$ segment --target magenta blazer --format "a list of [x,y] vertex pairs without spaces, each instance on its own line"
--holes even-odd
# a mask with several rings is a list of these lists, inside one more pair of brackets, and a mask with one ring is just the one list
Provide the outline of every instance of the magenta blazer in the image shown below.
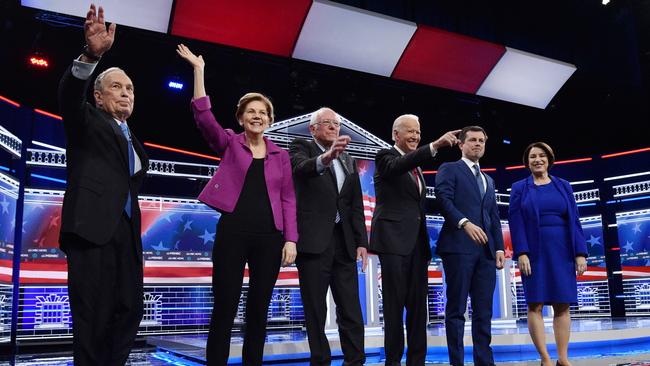
[[[221,157],[221,162],[215,174],[204,188],[198,198],[202,202],[220,211],[227,212],[233,212],[244,184],[245,177],[253,159],[252,153],[246,143],[244,133],[236,134],[232,129],[223,129],[216,120],[211,110],[210,98],[207,96],[192,100],[191,104],[195,120],[199,129],[211,148]],[[288,152],[282,149],[264,137],[267,149],[267,156],[264,162],[264,174],[275,225],[278,230],[282,232],[286,241],[298,242],[295,193],[292,177],[292,171]]]

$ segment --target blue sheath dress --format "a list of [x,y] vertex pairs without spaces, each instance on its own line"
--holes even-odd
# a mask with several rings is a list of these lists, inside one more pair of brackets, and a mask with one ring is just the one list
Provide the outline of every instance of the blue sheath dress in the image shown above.
[[577,285],[575,267],[575,260],[570,239],[570,235],[568,219],[568,207],[566,201],[553,183],[533,187],[537,190],[537,205],[539,211],[541,243],[539,254],[529,257],[531,264],[531,276],[522,276],[524,292],[527,303],[542,303],[546,304],[561,303],[577,303]]

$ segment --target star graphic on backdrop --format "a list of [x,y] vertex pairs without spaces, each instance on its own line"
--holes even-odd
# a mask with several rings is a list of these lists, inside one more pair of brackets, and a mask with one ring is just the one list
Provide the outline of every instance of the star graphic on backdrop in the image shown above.
[[179,239],[178,241],[176,241],[174,248],[175,249],[179,249],[179,245],[180,241]]
[[184,225],[184,227],[183,231],[189,230],[192,231],[191,225],[193,222],[192,220],[188,220]]
[[174,214],[170,212],[165,214],[164,214],[162,218],[163,219],[164,219],[169,223],[171,223],[171,219],[169,218]]
[[358,174],[361,176],[365,175],[366,171],[367,173],[367,169],[366,167],[362,167],[358,169]]
[[623,249],[625,249],[626,253],[629,251],[634,251],[633,244],[635,243],[628,241],[627,241]]
[[641,225],[640,223],[636,223],[633,229],[633,231],[635,234],[640,232],[642,231],[640,227]]
[[600,238],[602,237],[598,236],[594,237],[594,236],[590,234],[590,239],[586,241],[589,243],[593,246],[597,245],[601,245],[602,246],[601,242],[600,244]]
[[49,223],[49,227],[47,228],[52,229],[50,228],[54,227],[58,226],[59,216],[57,215],[52,215]]
[[155,245],[151,247],[156,250],[161,250],[165,251],[169,249],[167,248],[163,245],[162,241],[160,241],[158,245]]
[[506,249],[504,254],[506,258],[512,258],[513,252],[513,251],[507,248]]
[[214,241],[215,236],[216,232],[215,233],[211,233],[206,230],[204,230],[204,234],[198,237],[202,239],[203,239],[203,243],[204,245],[211,241]]
[[27,220],[23,220],[22,227],[22,233],[26,233],[26,226],[28,222]]
[[36,244],[37,244],[37,247],[40,248],[44,247],[44,243],[45,239],[44,237],[39,238],[41,239],[36,239],[32,241]]
[[10,202],[5,199],[7,198],[3,196],[3,200],[4,201],[0,202],[0,206],[2,206],[2,214],[9,213],[8,209]]

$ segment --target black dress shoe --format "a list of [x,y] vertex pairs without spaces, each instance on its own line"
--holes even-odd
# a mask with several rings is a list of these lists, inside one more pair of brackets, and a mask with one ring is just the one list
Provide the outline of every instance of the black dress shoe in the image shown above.
[[559,362],[559,361],[560,360],[556,361],[556,366],[565,366]]

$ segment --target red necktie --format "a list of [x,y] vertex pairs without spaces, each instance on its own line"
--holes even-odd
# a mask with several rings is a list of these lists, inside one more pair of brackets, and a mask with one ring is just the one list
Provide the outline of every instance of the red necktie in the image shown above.
[[414,168],[411,172],[415,179],[418,191],[418,193],[421,192],[421,184],[420,182],[418,173],[417,168],[415,170]]

